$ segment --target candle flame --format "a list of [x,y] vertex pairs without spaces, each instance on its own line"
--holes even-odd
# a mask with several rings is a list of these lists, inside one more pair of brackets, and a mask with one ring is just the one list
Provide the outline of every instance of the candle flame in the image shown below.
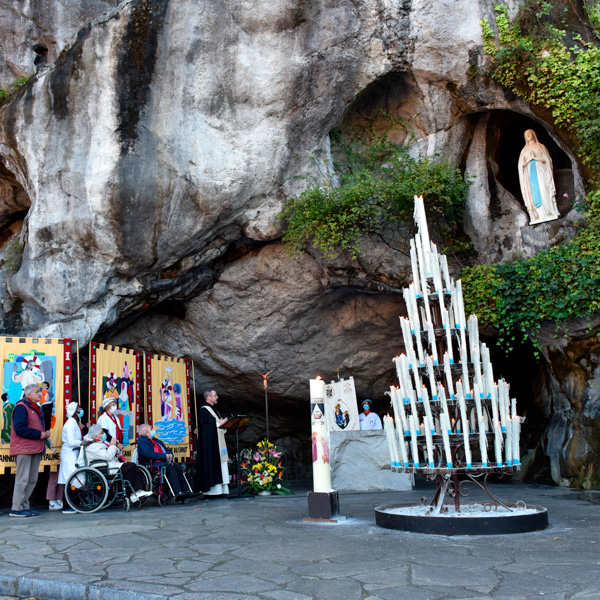
[[321,380],[322,379],[320,375],[317,375],[315,379],[317,380]]

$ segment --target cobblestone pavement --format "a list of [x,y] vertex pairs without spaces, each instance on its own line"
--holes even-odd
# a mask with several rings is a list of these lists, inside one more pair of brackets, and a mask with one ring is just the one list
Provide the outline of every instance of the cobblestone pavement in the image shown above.
[[493,486],[494,492],[507,501],[521,500],[548,508],[550,527],[543,531],[516,535],[443,537],[386,530],[374,525],[374,505],[416,501],[428,491],[340,495],[341,511],[348,521],[338,524],[311,524],[301,522],[308,512],[305,492],[291,497],[267,497],[233,500],[210,500],[179,506],[149,506],[126,513],[118,507],[89,515],[67,515],[44,512],[37,518],[15,519],[0,513],[0,595],[62,600],[260,599],[265,600],[391,600],[492,599],[600,600],[600,492],[580,492],[558,488],[507,484]]

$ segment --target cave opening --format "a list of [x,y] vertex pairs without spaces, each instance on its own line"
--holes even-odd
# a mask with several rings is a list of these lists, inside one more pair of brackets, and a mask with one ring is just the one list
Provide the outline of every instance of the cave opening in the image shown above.
[[520,188],[518,163],[520,153],[525,144],[524,134],[527,129],[533,129],[536,133],[539,142],[546,146],[552,159],[556,191],[557,206],[562,217],[572,209],[575,192],[574,175],[571,161],[568,155],[553,139],[544,125],[527,116],[508,110],[494,110],[489,113],[487,131],[489,160],[494,164],[494,176],[495,180],[525,207]]
[[47,47],[41,44],[35,44],[32,49],[36,56],[35,56],[34,60],[34,64],[38,70],[42,67],[48,63],[48,57],[49,51]]

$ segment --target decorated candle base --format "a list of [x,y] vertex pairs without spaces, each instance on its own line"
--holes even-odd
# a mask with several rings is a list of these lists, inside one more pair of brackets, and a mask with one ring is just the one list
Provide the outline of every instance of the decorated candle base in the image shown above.
[[459,513],[451,506],[447,506],[447,510],[434,515],[427,511],[429,507],[421,505],[397,504],[375,507],[375,519],[377,525],[384,528],[428,534],[443,535],[494,535],[522,533],[545,529],[548,525],[547,508],[537,506],[528,506],[523,503],[510,503],[500,506],[476,503],[462,503]]
[[319,492],[308,492],[308,508],[309,518],[314,519],[331,519],[339,515],[339,496],[337,491],[332,491],[327,493]]

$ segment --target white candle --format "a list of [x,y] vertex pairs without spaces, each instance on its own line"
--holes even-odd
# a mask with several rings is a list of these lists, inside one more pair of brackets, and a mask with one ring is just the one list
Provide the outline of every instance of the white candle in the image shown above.
[[512,419],[513,436],[512,434],[513,449],[512,456],[513,460],[513,464],[518,465],[520,464],[520,418],[517,414],[516,405],[516,400],[514,397],[512,400]]
[[409,431],[409,428],[404,408],[404,400],[400,394],[400,390],[397,388],[393,388],[393,401],[395,402],[394,407],[395,413],[400,421],[400,425],[397,426],[402,429],[405,433]]
[[415,365],[417,360],[413,344],[413,340],[410,323],[405,319],[400,316],[400,320],[404,342],[407,353],[408,360],[410,365]]
[[416,288],[416,293],[419,294],[420,293],[419,278],[419,269],[417,261],[417,254],[414,239],[410,239],[410,250],[411,262],[413,278],[415,283]]
[[425,414],[425,433],[428,465],[430,469],[434,469],[434,460],[432,438],[433,421],[430,417],[430,415]]
[[462,383],[463,387],[463,392],[466,398],[470,398],[470,390],[468,368],[466,348],[463,346],[461,346],[460,352],[463,377]]
[[495,443],[495,453],[496,463],[498,467],[501,467],[503,463],[502,460],[502,435],[500,425],[498,421],[494,421]]
[[513,420],[513,464],[520,465],[520,424],[521,418],[517,415]]
[[413,311],[417,316],[417,322],[411,324],[411,328],[413,329],[413,333],[415,333],[418,356],[420,365],[424,365],[424,352],[420,333],[422,329],[421,322],[418,317],[419,313],[415,292],[414,284],[411,284],[410,289],[410,300],[413,305]]
[[482,466],[486,469],[488,465],[487,446],[487,439],[485,431],[485,425],[483,421],[483,416],[479,423],[479,439],[481,452]]
[[[443,292],[443,286],[440,267],[439,256],[437,250],[437,246],[434,242],[431,245],[431,254],[432,272],[434,283],[436,293],[437,292],[441,295]],[[441,302],[442,302],[440,306],[443,306],[443,301],[440,297]]]
[[511,419],[510,417],[507,417],[506,424],[506,438],[505,449],[507,465],[513,465],[512,456],[513,446],[512,437],[513,429]]
[[394,425],[394,421],[390,416],[389,421],[389,429],[391,433],[392,451],[393,451],[394,463],[395,467],[400,467],[401,465],[400,461],[400,457],[397,440],[395,427]]
[[398,423],[396,429],[398,438],[398,442],[400,450],[400,455],[404,468],[409,468],[409,460],[405,441],[404,436],[402,429]]
[[311,428],[313,441],[317,448],[317,459],[313,463],[313,486],[314,492],[327,493],[331,492],[331,472],[327,448],[329,435],[324,405],[325,401],[325,382],[321,379],[310,379],[310,386],[311,416]]
[[465,398],[464,398],[462,390],[458,385],[457,392],[460,409],[462,425],[463,425],[463,438],[465,454],[465,460],[467,464],[467,468],[472,468],[472,460],[469,441],[469,425],[467,417]]
[[439,361],[438,360],[437,346],[433,326],[431,322],[427,323],[428,329],[428,333],[429,347],[431,351],[433,358],[434,364],[437,365]]
[[452,469],[452,458],[450,444],[449,440],[449,436],[451,428],[447,412],[441,412],[440,416],[441,418],[441,428],[443,441],[447,464],[447,468]]
[[[429,291],[427,283],[427,279],[422,269],[421,270],[421,287],[423,296],[425,301],[424,305],[426,316],[426,322],[424,325],[424,329],[427,324],[432,323],[431,315],[428,298],[429,294]],[[419,238],[419,234],[416,234],[415,238],[417,246],[417,252],[420,265],[423,264],[423,250],[421,247],[421,243]]]
[[422,396],[423,404],[425,409],[425,413],[429,422],[430,426],[430,433],[435,433],[432,414],[429,399],[429,395],[425,386],[422,386]]
[[483,416],[481,397],[479,385],[476,382],[474,385],[474,393],[476,409],[476,417],[479,429],[479,433],[482,433],[481,429],[483,428],[483,433],[485,433],[485,427],[484,414]]
[[449,397],[453,400],[455,399],[454,387],[453,385],[450,362],[447,352],[444,355],[444,370],[446,381],[447,388]]
[[449,314],[445,307],[442,310],[442,323],[446,333],[447,349],[447,353],[451,362],[453,362],[453,354],[452,343],[451,330],[449,318]]
[[434,374],[433,363],[433,359],[430,355],[426,359],[426,363],[430,390],[432,401],[437,401],[437,386]]
[[396,465],[395,462],[395,458],[392,446],[392,442],[391,438],[392,436],[389,425],[390,418],[388,414],[388,416],[384,416],[383,421],[384,429],[386,436],[386,440],[388,445],[388,449],[390,456],[390,463],[393,469]]
[[411,448],[413,463],[413,468],[419,468],[419,460],[417,439],[417,435],[416,431],[417,429],[415,424],[416,420],[415,414],[411,414],[409,417],[410,430],[411,440]]
[[458,307],[460,318],[461,327],[460,331],[461,337],[461,345],[466,348],[466,321],[464,309],[464,305],[462,291],[462,283],[459,279],[456,283],[456,295]]
[[491,395],[490,399],[492,410],[492,419],[495,427],[496,423],[499,423],[500,419],[499,420],[498,401],[498,389],[497,384],[493,383],[491,390]]
[[441,255],[440,259],[441,259],[442,272],[444,277],[444,282],[446,290],[450,290],[452,286],[451,283],[451,279],[449,275],[447,259],[446,255]]

